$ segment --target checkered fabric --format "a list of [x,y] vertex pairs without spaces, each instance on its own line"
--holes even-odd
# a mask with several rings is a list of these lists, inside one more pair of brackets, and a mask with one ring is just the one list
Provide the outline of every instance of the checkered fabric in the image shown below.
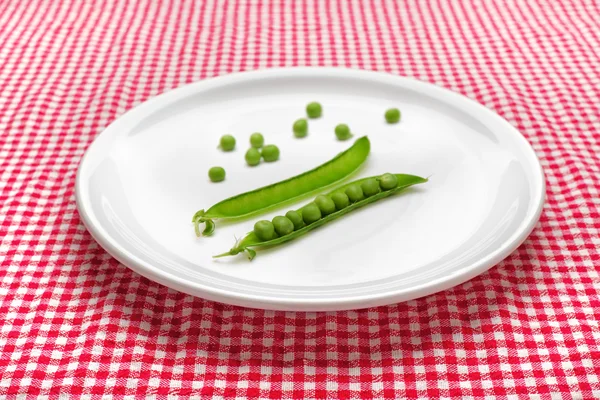
[[[600,2],[593,0],[396,0],[158,1],[0,0],[0,398],[57,398],[59,394],[95,398],[130,396],[218,398],[479,398],[600,399]],[[410,76],[454,90],[486,105],[515,125],[530,141],[541,160],[547,179],[547,201],[540,222],[528,240],[502,263],[478,277],[453,289],[409,302],[365,310],[323,313],[272,312],[234,307],[184,295],[139,276],[110,257],[88,234],[75,210],[74,187],[76,168],[87,147],[104,128],[127,110],[160,92],[206,78],[242,70],[301,65],[343,66]]]

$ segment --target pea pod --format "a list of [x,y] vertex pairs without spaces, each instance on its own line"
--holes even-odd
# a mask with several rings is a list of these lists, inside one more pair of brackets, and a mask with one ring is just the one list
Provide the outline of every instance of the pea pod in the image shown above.
[[[287,235],[275,237],[270,240],[260,240],[254,231],[250,232],[246,236],[236,243],[230,251],[219,255],[214,256],[215,258],[236,255],[242,252],[246,252],[251,261],[256,255],[255,247],[270,247],[278,245],[301,236],[314,229],[340,217],[356,209],[390,196],[403,190],[411,186],[427,182],[429,180],[418,176],[403,174],[394,174],[392,175],[397,178],[397,184],[392,189],[379,179],[393,174],[383,174],[384,175],[365,178],[351,182],[337,188],[330,192],[324,195],[330,198],[335,197],[339,194],[346,193],[347,188],[359,186],[368,181],[374,180],[378,181],[384,189],[377,193],[359,200],[347,205],[345,203],[341,205],[342,208],[294,231]],[[302,211],[308,207],[314,207],[315,202],[311,202],[295,212],[302,214]]]
[[[214,205],[207,210],[199,210],[192,218],[197,236],[203,235],[207,236],[213,233],[215,226],[214,219],[231,220],[247,217],[261,213],[308,195],[342,180],[357,170],[365,161],[370,151],[370,140],[365,136],[358,139],[350,148],[323,164],[311,170],[279,182],[228,198]],[[200,223],[205,223],[204,232],[200,232]]]

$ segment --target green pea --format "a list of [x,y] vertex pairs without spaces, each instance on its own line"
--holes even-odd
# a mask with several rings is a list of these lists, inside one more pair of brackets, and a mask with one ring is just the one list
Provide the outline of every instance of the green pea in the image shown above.
[[226,175],[225,170],[221,167],[216,166],[211,168],[210,168],[208,172],[209,179],[213,182],[220,182],[224,180]]
[[284,215],[293,223],[294,227],[294,231],[302,228],[305,224],[302,218],[302,216],[299,211],[294,210],[290,210]]
[[323,216],[329,215],[330,214],[336,211],[335,203],[333,201],[330,197],[322,195],[320,195],[315,198],[315,203],[319,208]]
[[267,220],[262,220],[255,223],[254,228],[254,232],[259,240],[264,241],[270,240],[274,237],[275,233],[275,229],[273,223]]
[[352,135],[350,131],[350,129],[347,124],[338,124],[335,128],[335,134],[338,140],[345,140],[349,139]]
[[294,122],[293,127],[293,131],[294,135],[298,138],[301,138],[306,136],[308,132],[308,124],[306,119],[299,119]]
[[360,186],[356,184],[350,186],[345,190],[345,194],[349,197],[350,202],[354,203],[363,199],[364,199],[364,195],[362,190]]
[[311,203],[307,205],[302,209],[302,217],[304,222],[308,225],[319,220],[322,216],[321,211],[318,206],[314,203]]
[[331,197],[331,198],[334,203],[337,210],[340,210],[348,206],[350,203],[349,197],[344,193],[340,192],[335,192]]
[[398,179],[396,175],[389,173],[384,173],[379,179],[379,184],[382,190],[387,191],[385,190],[390,190],[396,187],[398,183]]
[[262,158],[267,162],[273,162],[279,159],[280,151],[278,147],[274,145],[267,145],[263,147],[262,152]]
[[235,138],[231,135],[223,135],[220,140],[220,148],[224,151],[232,151],[235,147],[236,142]]
[[264,143],[264,138],[262,134],[257,132],[253,133],[250,137],[250,141],[251,147],[256,148],[258,148],[257,149],[262,147]]
[[291,220],[284,216],[277,216],[273,218],[272,222],[274,226],[275,232],[281,236],[286,235],[294,231],[294,225]]
[[319,118],[322,114],[322,107],[320,103],[316,102],[310,102],[306,107],[306,111],[309,118]]
[[387,122],[387,123],[392,124],[398,123],[399,122],[401,117],[401,113],[399,109],[395,108],[392,108],[385,111],[385,118]]
[[370,197],[380,192],[380,189],[379,184],[376,179],[370,179],[363,181],[361,184],[361,188],[365,196],[366,197]]
[[260,163],[261,155],[260,151],[256,148],[252,147],[246,152],[245,157],[246,163],[251,166],[255,166],[259,164]]

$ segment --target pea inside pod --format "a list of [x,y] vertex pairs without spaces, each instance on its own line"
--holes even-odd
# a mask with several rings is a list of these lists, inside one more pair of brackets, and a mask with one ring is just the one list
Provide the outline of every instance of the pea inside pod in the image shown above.
[[257,238],[263,241],[267,241],[273,239],[275,233],[275,229],[274,224],[270,221],[262,220],[255,223],[253,231]]
[[323,215],[328,215],[336,211],[336,207],[334,202],[331,198],[331,197],[324,195],[320,195],[316,197],[315,202],[322,214]]
[[305,224],[308,225],[312,224],[314,222],[318,221],[322,216],[321,210],[320,209],[317,204],[313,203],[310,203],[310,204],[304,207],[301,212],[302,218]]
[[398,181],[397,177],[393,174],[387,173],[382,175],[379,179],[379,184],[382,190],[388,190],[392,189],[397,186],[398,182]]
[[344,193],[348,196],[350,202],[354,203],[360,201],[364,199],[364,195],[360,185],[358,184],[354,184],[347,187]]
[[331,198],[334,203],[337,210],[340,210],[346,207],[351,203],[347,194],[343,192],[336,192],[332,194]]
[[284,215],[293,223],[294,227],[294,230],[297,230],[305,226],[301,213],[295,210],[290,210]]
[[272,221],[275,231],[278,235],[283,236],[293,232],[294,228],[293,222],[288,218],[284,216],[275,216]]
[[380,192],[380,188],[379,184],[377,180],[373,178],[365,180],[360,186],[365,197],[370,197],[375,195]]

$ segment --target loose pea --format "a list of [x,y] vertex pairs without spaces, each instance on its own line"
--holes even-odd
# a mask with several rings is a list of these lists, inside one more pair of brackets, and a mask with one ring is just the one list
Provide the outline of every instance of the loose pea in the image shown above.
[[251,147],[256,148],[258,148],[257,149],[262,147],[264,143],[264,138],[262,134],[257,132],[253,133],[250,137],[250,141]]
[[255,223],[254,228],[254,232],[256,236],[257,236],[259,240],[264,241],[271,240],[275,234],[275,230],[274,226],[272,222],[267,220],[262,220]]
[[224,151],[232,151],[235,147],[236,142],[235,138],[231,135],[223,135],[220,140],[220,148]]
[[315,198],[315,202],[319,208],[323,216],[329,215],[330,214],[336,211],[336,207],[335,204],[331,198],[327,196],[321,195],[320,195]]
[[309,118],[319,118],[322,114],[322,107],[320,103],[316,102],[310,102],[306,107],[306,111]]
[[392,108],[385,111],[385,118],[387,122],[387,123],[392,124],[398,123],[400,119],[401,115],[401,113],[399,109],[395,108]]
[[273,218],[272,222],[274,226],[275,232],[281,236],[286,235],[294,231],[294,225],[291,220],[284,216],[277,216]]
[[361,188],[363,192],[366,197],[370,197],[380,192],[380,190],[379,183],[374,179],[369,179],[367,180],[362,182],[361,184]]
[[321,211],[318,206],[314,203],[310,203],[302,209],[302,217],[304,222],[308,225],[319,220],[322,216]]
[[306,136],[308,132],[308,127],[307,120],[305,119],[299,119],[294,122],[293,127],[293,131],[294,135],[298,138],[301,138]]
[[396,187],[398,183],[398,179],[395,174],[385,173],[379,179],[379,184],[382,190],[387,191],[385,190],[390,190]]
[[262,155],[263,159],[267,162],[273,162],[279,159],[280,151],[278,147],[274,145],[267,145],[263,147],[262,151]]
[[360,186],[356,184],[350,186],[345,190],[345,194],[349,197],[350,202],[354,203],[363,199],[364,199],[364,195],[362,190]]
[[284,215],[293,223],[294,227],[294,231],[302,228],[305,224],[302,218],[302,216],[299,211],[294,210],[290,210]]
[[252,166],[256,166],[260,163],[261,155],[260,151],[256,148],[252,147],[246,152],[245,157],[245,159],[248,165]]
[[349,139],[352,135],[350,131],[350,129],[347,124],[338,124],[335,128],[335,134],[339,141],[340,140],[345,140]]
[[221,167],[216,166],[209,169],[208,174],[209,177],[212,182],[220,182],[224,180],[226,175],[225,170]]
[[340,210],[348,206],[350,203],[349,197],[344,193],[340,192],[335,192],[331,197],[331,198],[334,203],[337,210]]

